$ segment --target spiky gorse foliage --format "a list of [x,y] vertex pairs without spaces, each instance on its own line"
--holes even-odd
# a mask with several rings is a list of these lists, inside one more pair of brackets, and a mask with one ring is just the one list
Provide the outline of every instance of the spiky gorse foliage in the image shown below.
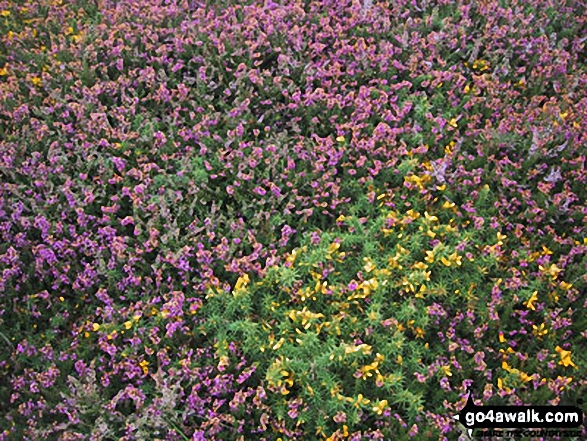
[[585,209],[585,18],[579,2],[493,1],[482,2],[286,1],[281,2],[91,1],[0,1],[0,345],[0,439],[370,439],[391,438],[452,439],[459,429],[451,417],[468,390],[484,401],[539,404],[571,402],[585,392],[584,366],[586,254]]

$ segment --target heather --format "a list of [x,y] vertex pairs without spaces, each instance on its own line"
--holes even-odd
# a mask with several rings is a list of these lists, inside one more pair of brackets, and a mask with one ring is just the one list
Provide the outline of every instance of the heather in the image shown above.
[[587,121],[586,23],[582,2],[514,1],[459,2],[417,1],[88,1],[0,1],[0,412],[0,440],[137,440],[458,439],[462,427],[450,417],[463,407],[469,390],[478,404],[573,404],[587,392],[585,337],[587,221],[585,153]]

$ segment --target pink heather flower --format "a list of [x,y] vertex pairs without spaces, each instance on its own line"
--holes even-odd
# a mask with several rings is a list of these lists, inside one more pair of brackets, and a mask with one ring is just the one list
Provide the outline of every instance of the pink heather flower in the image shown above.
[[409,436],[412,437],[416,436],[418,433],[418,428],[416,424],[414,424],[410,429],[408,433]]
[[116,167],[119,172],[120,172],[124,171],[126,163],[127,162],[123,159],[118,157],[113,157],[111,160]]
[[442,389],[449,391],[451,390],[450,383],[448,379],[449,378],[443,377],[440,381],[440,385]]
[[[154,133],[154,136],[157,141],[157,143],[156,144],[160,146],[161,145],[165,144],[167,142],[167,138],[163,132],[158,131]],[[163,84],[159,92],[165,97],[165,90]]]
[[206,68],[205,66],[201,66],[199,69],[198,74],[199,72],[199,79],[202,81],[206,81],[207,78],[206,73]]
[[172,72],[175,73],[180,70],[183,66],[183,60],[179,60],[172,68]]
[[130,224],[134,224],[134,218],[131,216],[127,216],[121,220],[121,224],[125,226]]
[[311,235],[311,242],[313,245],[317,245],[321,242],[321,238],[319,234],[316,232],[312,232]]
[[266,194],[266,190],[258,186],[254,188],[253,191],[261,196],[264,196]]
[[401,425],[403,428],[407,428],[407,425],[401,417],[400,415],[396,413],[396,414],[393,415],[396,419]]

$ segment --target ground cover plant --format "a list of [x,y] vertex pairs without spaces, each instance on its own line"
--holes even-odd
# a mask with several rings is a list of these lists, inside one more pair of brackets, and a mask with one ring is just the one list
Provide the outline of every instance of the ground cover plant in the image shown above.
[[212,1],[0,0],[0,414],[0,440],[293,440],[458,439],[462,428],[451,416],[463,407],[469,390],[478,404],[575,404],[586,392],[586,167],[587,91],[585,5],[582,1],[490,0],[481,2],[415,1]]

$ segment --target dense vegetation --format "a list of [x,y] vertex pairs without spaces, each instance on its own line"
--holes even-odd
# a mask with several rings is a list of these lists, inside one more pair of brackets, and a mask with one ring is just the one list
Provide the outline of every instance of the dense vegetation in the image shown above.
[[573,404],[587,393],[586,204],[587,52],[585,4],[579,1],[498,0],[476,1],[209,1],[5,0],[0,2],[0,401],[0,440],[295,440],[456,439],[462,428],[453,418],[470,390],[479,404]]

